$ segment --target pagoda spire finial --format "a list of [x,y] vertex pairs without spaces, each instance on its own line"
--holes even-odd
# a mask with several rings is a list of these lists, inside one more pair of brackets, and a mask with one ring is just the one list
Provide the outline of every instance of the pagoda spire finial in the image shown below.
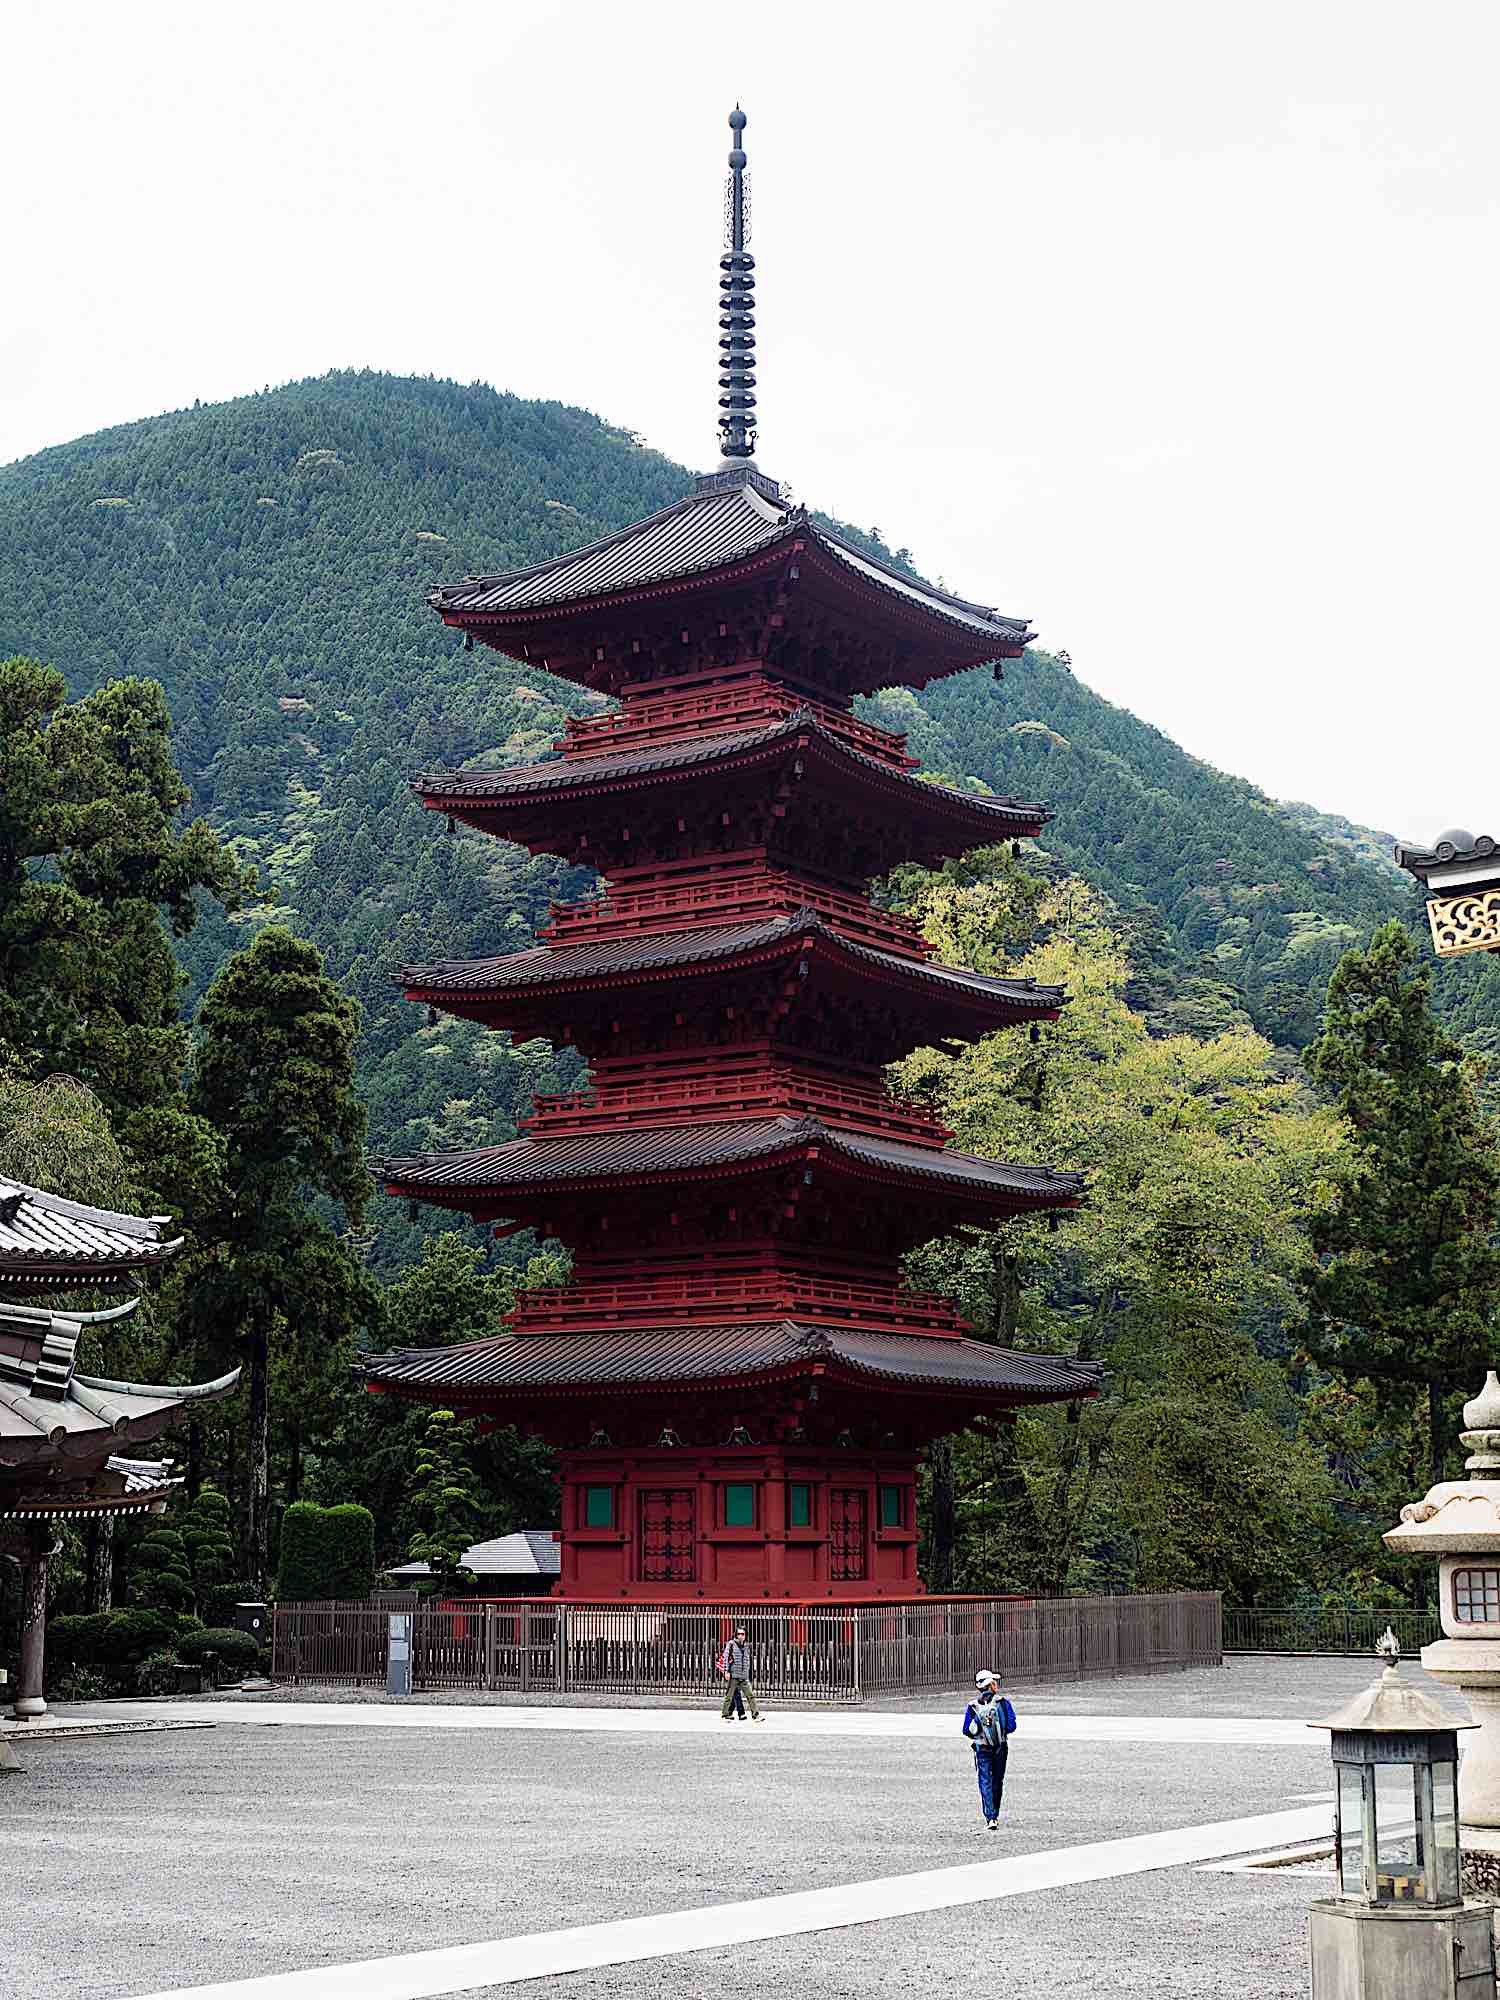
[[754,302],[754,259],[748,249],[749,232],[747,158],[742,142],[747,117],[737,103],[728,120],[734,142],[728,156],[729,174],[726,192],[726,247],[721,259],[719,422],[722,456],[725,461],[751,461],[755,449]]

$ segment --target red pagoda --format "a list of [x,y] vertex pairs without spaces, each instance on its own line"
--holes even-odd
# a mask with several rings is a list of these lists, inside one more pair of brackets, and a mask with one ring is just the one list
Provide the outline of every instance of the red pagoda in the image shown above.
[[569,722],[556,759],[530,768],[430,774],[415,789],[434,813],[601,872],[601,895],[555,908],[535,947],[501,957],[405,967],[408,998],[513,1034],[576,1046],[590,1067],[587,1089],[537,1100],[523,1137],[493,1148],[386,1161],[389,1192],[565,1241],[575,1256],[571,1283],[526,1294],[493,1339],[369,1358],[369,1388],[520,1426],[558,1446],[563,1492],[561,1596],[577,1599],[869,1599],[919,1593],[915,1480],[920,1453],[933,1438],[1020,1405],[1093,1394],[1097,1370],[971,1340],[949,1300],[908,1290],[898,1268],[905,1251],[955,1228],[1078,1205],[1079,1176],[958,1154],[933,1116],[889,1093],[882,1069],[915,1047],[1057,1018],[1062,990],[940,966],[916,927],[871,902],[867,881],[905,860],[927,863],[1038,832],[1048,816],[1038,804],[961,793],[917,778],[901,737],[854,718],[854,695],[1021,655],[1028,628],[884,565],[818,524],[754,466],[754,263],[745,243],[743,114],[736,110],[721,285],[721,465],[680,502],[608,539],[534,568],[437,590],[431,600],[446,623],[516,659],[615,698],[613,712]]

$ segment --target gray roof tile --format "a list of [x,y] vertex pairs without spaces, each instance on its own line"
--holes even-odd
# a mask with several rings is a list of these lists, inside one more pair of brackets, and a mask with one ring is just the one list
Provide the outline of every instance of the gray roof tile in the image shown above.
[[662,1174],[672,1176],[713,1167],[740,1165],[816,1147],[821,1153],[956,1188],[1002,1191],[1048,1206],[1064,1206],[1082,1198],[1083,1176],[1049,1168],[1004,1163],[937,1148],[904,1144],[830,1126],[816,1119],[785,1117],[614,1130],[593,1134],[517,1139],[495,1147],[388,1159],[381,1168],[388,1183],[403,1192],[425,1189],[460,1192],[602,1182]]
[[363,1358],[356,1371],[369,1382],[479,1394],[587,1384],[609,1389],[649,1388],[684,1379],[701,1381],[796,1370],[805,1365],[833,1366],[867,1382],[987,1391],[1018,1400],[1052,1400],[1093,1393],[1102,1377],[1100,1365],[1015,1351],[967,1339],[867,1332],[784,1321],[620,1330],[603,1333],[503,1333],[489,1340],[449,1347],[399,1350]]
[[132,1216],[78,1203],[0,1175],[0,1278],[54,1284],[75,1273],[87,1273],[91,1280],[126,1274],[163,1259],[180,1247],[183,1238],[166,1239],[163,1231],[169,1218]]
[[955,814],[975,827],[977,838],[998,840],[1041,828],[1052,816],[1041,803],[960,791],[921,779],[857,749],[805,708],[777,723],[753,729],[703,737],[689,736],[636,751],[589,758],[556,759],[532,766],[425,774],[414,782],[413,790],[437,810],[464,805],[499,804],[550,792],[587,791],[723,763],[796,738],[809,738],[828,761],[844,764],[932,811]]
[[1026,620],[1008,618],[887,567],[811,520],[805,509],[768,496],[747,482],[736,487],[695,493],[622,531],[547,563],[434,590],[429,600],[441,613],[487,615],[524,612],[629,590],[716,569],[743,560],[795,534],[817,545],[836,565],[940,619],[995,640],[997,646],[1014,647],[1030,637]]
[[541,945],[490,959],[445,961],[403,967],[396,976],[402,985],[419,992],[504,992],[535,985],[609,980],[625,974],[667,970],[697,963],[717,963],[811,936],[838,953],[919,988],[928,987],[962,998],[1014,1008],[1025,1019],[1066,1005],[1065,989],[1025,979],[1008,979],[901,956],[854,942],[814,911],[806,909],[755,923],[563,945]]

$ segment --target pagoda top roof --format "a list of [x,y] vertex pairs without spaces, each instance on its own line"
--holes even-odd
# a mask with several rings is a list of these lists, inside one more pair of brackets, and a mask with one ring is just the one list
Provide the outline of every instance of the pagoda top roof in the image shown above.
[[387,1159],[380,1169],[391,1191],[466,1207],[463,1196],[569,1187],[680,1181],[684,1174],[704,1174],[818,1155],[860,1171],[977,1194],[1005,1194],[1041,1209],[1076,1205],[1084,1196],[1083,1175],[1044,1167],[1006,1163],[937,1148],[907,1144],[825,1124],[818,1118],[784,1115],[771,1118],[611,1130],[595,1133],[517,1139],[494,1147]]
[[82,1375],[75,1366],[84,1327],[117,1319],[134,1310],[134,1301],[96,1312],[65,1313],[0,1300],[0,1514],[10,1510],[9,1476],[18,1474],[27,1481],[42,1473],[61,1490],[98,1472],[118,1442],[144,1442],[161,1434],[192,1404],[220,1400],[239,1382],[238,1368],[205,1384],[174,1386],[144,1384]]
[[357,1370],[369,1385],[423,1391],[437,1387],[463,1397],[553,1387],[562,1392],[648,1392],[676,1382],[726,1382],[801,1374],[813,1369],[895,1389],[966,1390],[1017,1402],[1065,1400],[1097,1392],[1102,1365],[1011,1350],[973,1340],[884,1333],[783,1321],[621,1329],[605,1333],[505,1332],[482,1341],[435,1348],[404,1349],[365,1357]]
[[1054,1012],[1067,1003],[1063,987],[1039,984],[1034,978],[1011,979],[887,953],[851,940],[815,911],[804,909],[754,923],[558,945],[547,944],[488,959],[443,961],[403,967],[395,977],[412,993],[496,992],[556,983],[574,986],[656,974],[675,976],[695,964],[718,964],[805,939],[885,974],[955,996],[1010,1005],[1029,1018]]
[[181,1246],[182,1237],[167,1239],[163,1234],[170,1218],[133,1216],[75,1202],[0,1175],[0,1278],[36,1287],[108,1282],[163,1260]]
[[435,811],[494,804],[547,792],[590,792],[682,770],[730,763],[755,752],[806,739],[827,756],[935,810],[955,812],[970,820],[977,837],[998,840],[1036,833],[1053,816],[1042,803],[1004,796],[965,792],[915,776],[859,749],[822,721],[811,707],[802,707],[777,722],[750,729],[682,738],[612,755],[555,759],[529,766],[425,774],[413,782],[413,790]]
[[773,481],[756,478],[749,467],[737,467],[699,481],[696,491],[645,519],[568,554],[521,569],[433,589],[428,602],[451,624],[535,619],[730,570],[793,540],[816,552],[851,582],[886,594],[902,608],[977,639],[974,661],[1017,653],[1032,636],[1028,622],[963,599],[870,556],[781,496]]

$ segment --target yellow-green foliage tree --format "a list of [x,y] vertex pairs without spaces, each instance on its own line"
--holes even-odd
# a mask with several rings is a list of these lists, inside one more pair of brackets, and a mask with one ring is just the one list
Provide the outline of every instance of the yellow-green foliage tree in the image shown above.
[[[902,902],[947,959],[1064,985],[1070,1003],[1034,1040],[1010,1031],[960,1050],[919,1049],[895,1070],[897,1087],[937,1104],[964,1150],[1085,1171],[1088,1205],[1050,1229],[1042,1220],[964,1234],[918,1252],[912,1263],[921,1283],[955,1294],[982,1338],[1104,1362],[1104,1392],[1088,1403],[1024,1413],[986,1437],[970,1433],[955,1443],[957,1585],[1058,1590],[1116,1583],[1143,1589],[1214,1587],[1243,1602],[1297,1592],[1322,1561],[1334,1532],[1334,1487],[1322,1455],[1298,1434],[1296,1409],[1275,1354],[1291,1349],[1306,1217],[1340,1142],[1338,1119],[1280,1076],[1270,1045],[1250,1031],[1155,1038],[1124,998],[1130,969],[1113,912],[1080,881],[1062,880],[1038,897],[1006,856],[897,885]],[[1016,934],[1034,930],[1034,942],[1016,955]]]

